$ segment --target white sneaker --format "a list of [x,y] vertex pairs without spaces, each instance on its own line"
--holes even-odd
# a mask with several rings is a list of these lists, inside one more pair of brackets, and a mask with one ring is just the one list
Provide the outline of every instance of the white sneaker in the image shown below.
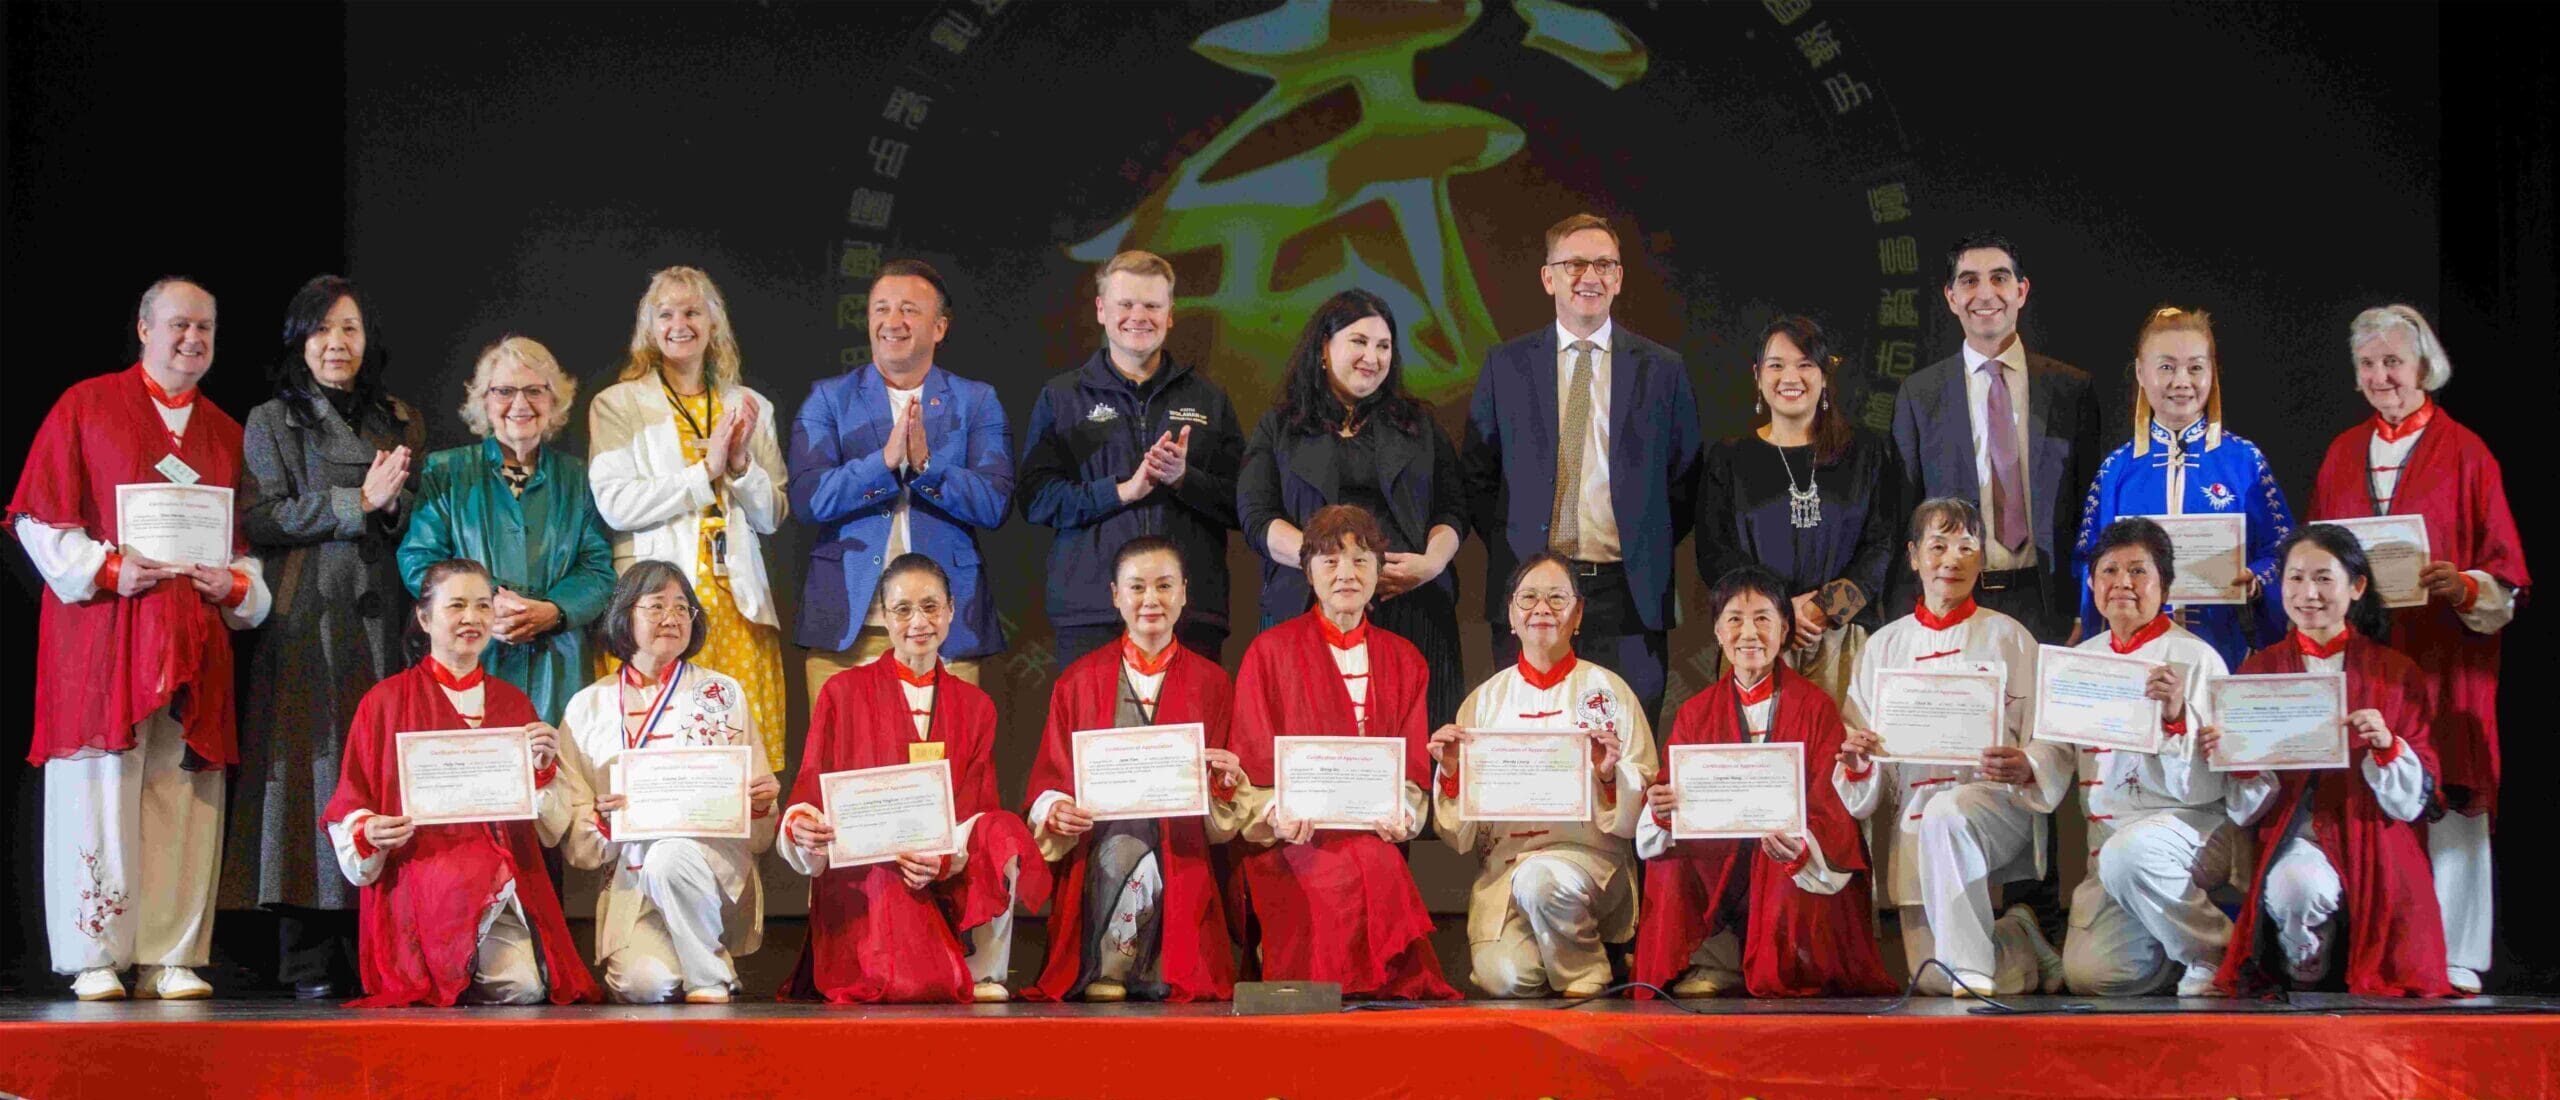
[[1960,999],[1967,998],[1988,998],[1996,995],[1996,983],[1991,976],[1951,970],[1952,978],[1950,983],[1949,996]]
[[2481,994],[2483,987],[2483,979],[2479,972],[2466,967],[2448,966],[2448,981],[2459,993],[2469,996]]
[[82,970],[75,978],[71,988],[77,1000],[85,1002],[118,1001],[127,998],[127,991],[116,969],[109,966]]
[[190,968],[173,966],[142,967],[138,974],[135,995],[142,999],[187,1000],[209,999],[213,988]]
[[1010,1001],[1010,994],[1004,985],[996,981],[980,981],[975,984],[972,993],[972,998],[975,1003],[1003,1003]]
[[2190,998],[2218,996],[2215,990],[2216,966],[2207,962],[2188,966],[2176,989],[2176,996],[2183,998]]
[[2060,991],[2064,983],[2065,967],[2063,958],[2043,933],[2032,909],[2022,904],[2010,906],[2001,919],[2014,920],[2024,933],[2036,959],[2038,974],[2037,986],[2041,992],[2049,994]]

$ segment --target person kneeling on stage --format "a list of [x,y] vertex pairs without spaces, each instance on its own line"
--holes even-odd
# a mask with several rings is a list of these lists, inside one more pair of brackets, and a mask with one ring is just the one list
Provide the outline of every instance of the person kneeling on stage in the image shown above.
[[1728,674],[1681,706],[1665,748],[1687,744],[1794,743],[1803,745],[1807,833],[1769,833],[1756,840],[1674,840],[1675,777],[1668,763],[1646,794],[1648,809],[1636,828],[1637,853],[1648,861],[1635,964],[1636,980],[1662,986],[1676,996],[1713,996],[1742,989],[1762,998],[1890,994],[1895,988],[1875,948],[1864,838],[1826,779],[1845,733],[1837,707],[1816,684],[1778,662],[1793,622],[1785,582],[1760,566],[1742,566],[1718,579],[1707,604]]
[[[360,889],[359,964],[366,995],[351,1006],[574,1003],[599,1000],[596,984],[579,958],[540,853],[545,841],[557,842],[571,814],[570,782],[559,782],[558,731],[540,720],[523,690],[487,674],[479,661],[492,635],[495,587],[485,565],[454,558],[426,568],[416,615],[426,634],[431,654],[417,665],[374,686],[359,703],[346,743],[338,786],[323,813],[342,873]],[[506,727],[524,728],[535,769],[537,820],[417,825],[404,803],[399,733]]]
[[1141,536],[1125,542],[1116,553],[1111,598],[1127,630],[1119,644],[1095,649],[1066,667],[1056,681],[1040,753],[1032,768],[1027,816],[1043,856],[1057,864],[1046,962],[1030,997],[1058,1000],[1080,995],[1087,1002],[1225,1000],[1233,996],[1234,959],[1209,847],[1233,836],[1212,817],[1096,821],[1076,799],[1074,733],[1079,730],[1201,723],[1212,797],[1231,801],[1245,774],[1226,748],[1233,689],[1223,668],[1175,640],[1189,590],[1178,547],[1161,536]]
[[2228,672],[2218,648],[2161,613],[2166,592],[2175,579],[2170,536],[2150,518],[2132,517],[2111,522],[2089,546],[2088,593],[2109,630],[2077,648],[2154,661],[2145,694],[2160,701],[2164,740],[2157,754],[2081,746],[2077,771],[2091,859],[2089,872],[2073,893],[2064,955],[2066,983],[2076,993],[2105,996],[2155,995],[2174,979],[2178,996],[2207,996],[2230,931],[2230,921],[2207,896],[2208,889],[2230,879],[2241,848],[2239,833],[2224,818],[2222,778],[2188,740],[2189,730],[2202,728],[2208,680]]
[[[2064,964],[2023,904],[1994,919],[1990,890],[1993,884],[2044,877],[2049,819],[2074,779],[2069,745],[2027,740],[2027,702],[2035,692],[2038,642],[2018,620],[1976,604],[1973,591],[1983,569],[1982,516],[1970,501],[1942,496],[1922,503],[1913,513],[1906,551],[1924,592],[1912,615],[1888,624],[1868,639],[1842,708],[1847,731],[1832,784],[1850,813],[1861,819],[1887,814],[1879,858],[1883,901],[1898,908],[1906,958],[1922,992],[1963,996],[2059,990]],[[2001,672],[2008,701],[2002,727],[1974,765],[1875,762],[1883,744],[1870,727],[1879,673],[1893,669]],[[1933,958],[1955,973],[1958,983],[1923,967]]]
[[[1233,801],[1213,807],[1213,813],[1241,825],[1243,887],[1261,931],[1260,964],[1265,979],[1338,982],[1345,996],[1455,1000],[1429,940],[1434,927],[1399,849],[1422,830],[1429,765],[1426,718],[1428,666],[1413,643],[1366,620],[1388,540],[1375,518],[1357,505],[1329,505],[1312,514],[1302,536],[1299,561],[1318,602],[1313,610],[1264,631],[1249,647],[1237,678],[1234,724],[1230,742],[1249,780]],[[1350,736],[1402,739],[1405,765],[1404,804],[1396,818],[1379,818],[1367,831],[1320,830],[1277,807],[1273,737],[1297,735]]]
[[[611,999],[627,1003],[727,1003],[739,987],[733,958],[754,952],[762,940],[763,895],[755,861],[775,841],[778,789],[749,700],[737,680],[691,662],[705,642],[705,621],[692,587],[676,564],[642,559],[620,577],[603,618],[603,644],[622,667],[572,697],[564,714],[563,770],[574,798],[566,835],[559,844],[569,862],[582,869],[610,868],[610,877],[598,899],[595,956]],[[745,746],[750,749],[746,838],[673,837],[616,841],[610,815],[626,805],[614,782],[618,758],[659,749]]]
[[[1632,939],[1637,915],[1632,847],[1646,777],[1656,772],[1657,759],[1645,713],[1632,689],[1615,672],[1578,658],[1572,646],[1584,608],[1567,558],[1541,552],[1516,567],[1508,589],[1510,626],[1520,645],[1519,662],[1482,682],[1458,707],[1458,722],[1435,731],[1429,747],[1437,766],[1435,812],[1442,840],[1481,861],[1469,905],[1468,929],[1473,983],[1497,997],[1592,996],[1606,988],[1611,972],[1604,945]],[[1464,820],[1461,811],[1462,728],[1581,730],[1591,739],[1593,790],[1588,821],[1536,823]]]
[[[785,862],[812,879],[808,943],[781,993],[785,999],[823,999],[835,1003],[1004,1002],[1017,897],[1041,898],[1050,891],[1048,872],[1023,821],[1000,808],[992,750],[996,721],[988,694],[943,668],[939,653],[956,608],[946,572],[929,557],[909,552],[891,560],[878,586],[892,646],[890,654],[831,677],[812,703],[808,740],[783,825]],[[822,809],[821,777],[828,773],[935,761],[950,761],[957,851],[945,856],[900,855],[893,861],[831,870],[828,853],[835,831]]]
[[[2447,996],[2455,991],[2447,980],[2442,927],[2425,841],[2416,827],[2436,796],[2437,761],[2429,735],[2427,682],[2416,663],[2383,643],[2388,626],[2368,560],[2354,535],[2335,525],[2315,524],[2297,529],[2279,548],[2284,604],[2294,629],[2291,638],[2250,656],[2241,673],[2344,673],[2351,768],[2230,773],[2225,786],[2230,818],[2244,827],[2254,823],[2261,861],[2216,976],[2221,992],[2251,995],[2278,989],[2329,986],[2338,922],[2347,922],[2344,988],[2362,996]],[[2199,735],[2200,749],[2210,754],[2220,739],[2220,728],[2208,725]]]

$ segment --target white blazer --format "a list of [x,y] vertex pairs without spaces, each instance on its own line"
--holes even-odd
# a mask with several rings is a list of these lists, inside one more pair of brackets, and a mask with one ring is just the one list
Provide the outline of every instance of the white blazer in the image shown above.
[[[617,574],[639,559],[659,559],[678,565],[697,590],[706,582],[698,573],[699,510],[715,501],[711,478],[703,463],[686,463],[673,406],[655,377],[618,383],[598,393],[590,405],[590,483],[600,516],[612,530]],[[751,389],[730,386],[719,393],[721,408],[734,408],[741,395],[754,397],[759,408],[747,472],[729,481],[726,558],[729,588],[740,615],[757,624],[780,627],[759,537],[774,533],[788,513],[784,457],[776,439],[774,403]]]

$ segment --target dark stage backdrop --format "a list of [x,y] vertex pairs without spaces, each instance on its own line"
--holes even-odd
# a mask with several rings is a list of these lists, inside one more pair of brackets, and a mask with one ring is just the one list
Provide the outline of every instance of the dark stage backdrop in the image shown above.
[[[951,278],[956,318],[941,363],[999,387],[1020,433],[1037,385],[1095,348],[1088,273],[1118,247],[1169,255],[1182,277],[1172,350],[1209,366],[1248,418],[1268,407],[1278,366],[1315,301],[1357,284],[1396,304],[1411,381],[1457,430],[1477,361],[1493,343],[1552,321],[1535,279],[1544,226],[1580,208],[1612,217],[1631,263],[1620,320],[1688,355],[1710,437],[1745,429],[1750,337],[1774,310],[1814,312],[1842,338],[1848,408],[1880,428],[1901,377],[1953,350],[1958,337],[1938,291],[1947,239],[1985,225],[2014,237],[2031,280],[2029,343],[2098,375],[2111,439],[2128,433],[2130,335],[2147,309],[2167,301],[2217,314],[2231,428],[2263,445],[2297,501],[2327,440],[2364,413],[2349,385],[2343,326],[2359,307],[2404,299],[2437,316],[2460,369],[2445,401],[2506,454],[2529,539],[2546,546],[2516,393],[2549,398],[2542,372],[2513,361],[2551,336],[2548,48],[2509,44],[2494,14],[2435,8],[1851,4],[1822,0],[1594,7],[1541,0],[1388,6],[950,3],[452,7],[397,4],[127,17],[10,6],[8,294],[15,315],[51,319],[15,421],[24,428],[68,379],[125,362],[130,296],[164,268],[202,271],[227,306],[214,394],[236,412],[256,402],[282,299],[308,273],[342,264],[371,294],[399,391],[430,410],[437,446],[466,440],[452,411],[476,349],[507,331],[546,341],[590,392],[613,379],[648,272],[678,262],[707,268],[727,293],[750,381],[790,413],[812,382],[867,361],[860,295],[882,258],[924,256]],[[982,540],[1013,647],[987,669],[1005,724],[1008,794],[1018,791],[1054,666],[1040,596],[1048,532],[1016,521]],[[1675,702],[1709,674],[1711,641],[1694,625],[1675,634]],[[1414,853],[1436,906],[1462,907],[1462,869],[1428,843]],[[773,574],[791,610],[810,538],[796,523],[771,543]],[[187,218],[154,219],[180,163],[215,176]],[[215,25],[235,31],[217,77],[174,73]],[[2539,615],[2512,628],[2510,668],[2539,668],[2551,650]],[[2549,835],[2549,812],[2516,799],[2504,834]],[[2497,63],[2438,67],[2446,41],[2484,42]],[[2517,723],[2510,772],[2551,759]],[[1486,673],[1486,628],[1471,623],[1466,678]],[[2517,981],[2560,960],[2514,942]],[[15,554],[19,621],[29,621],[36,583]],[[41,928],[21,918],[27,965],[41,968]],[[1483,557],[1472,541],[1458,568],[1472,594]],[[33,836],[31,771],[14,848]],[[1234,593],[1239,622],[1252,620],[1250,583]]]

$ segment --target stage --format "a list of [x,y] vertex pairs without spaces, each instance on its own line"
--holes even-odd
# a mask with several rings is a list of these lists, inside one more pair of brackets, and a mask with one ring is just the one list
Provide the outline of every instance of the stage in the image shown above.
[[1861,1097],[2534,1097],[2560,1094],[2560,1001],[2511,997],[2419,1003],[2305,995],[2276,1002],[2016,998],[2011,1016],[1931,997],[1892,1010],[1892,1000],[1703,1002],[1695,1015],[1664,1005],[1612,1001],[1569,1010],[1561,1002],[1360,1008],[1323,1016],[1236,1018],[1222,1006],[847,1008],[795,1005],[354,1011],[277,1001],[77,1004],[69,1001],[0,1001],[0,1092],[32,1098],[323,1096],[535,1097],[858,1095],[889,1097],[1235,1097]]

